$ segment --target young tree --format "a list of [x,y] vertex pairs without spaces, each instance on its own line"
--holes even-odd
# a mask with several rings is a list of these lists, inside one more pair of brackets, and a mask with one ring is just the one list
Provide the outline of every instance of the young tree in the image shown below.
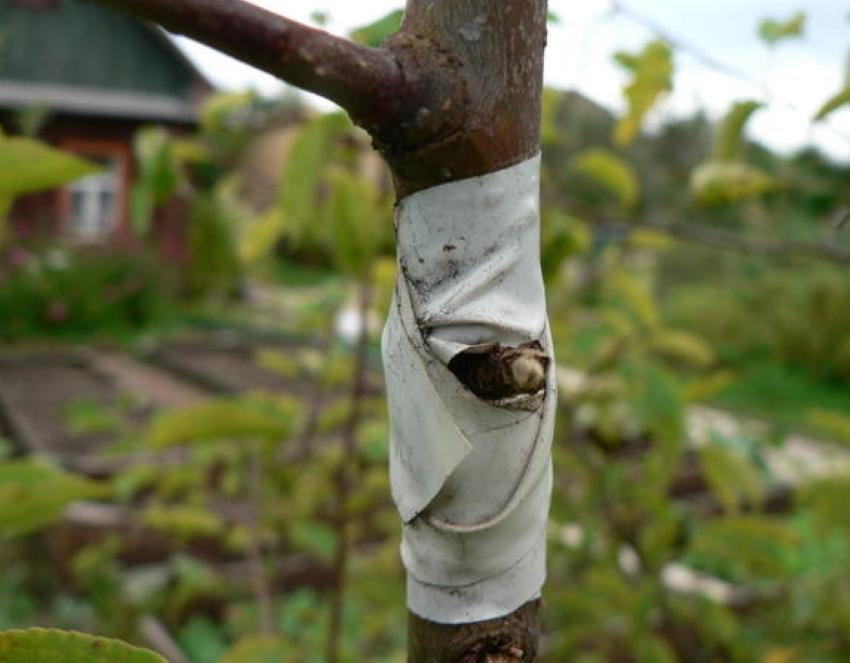
[[[538,167],[543,59],[546,38],[547,0],[453,0],[408,0],[402,28],[379,48],[364,47],[271,13],[241,0],[100,0],[177,33],[185,34],[340,105],[370,136],[391,170],[399,203],[415,199],[416,194],[450,183],[472,182],[450,196],[459,218],[487,216],[488,194],[466,196],[479,183],[499,184],[484,177],[523,165],[525,174]],[[550,348],[543,309],[539,329],[528,338],[515,334],[500,338],[486,335],[487,344],[466,343],[446,365],[480,400],[510,412],[517,422],[529,418],[526,410],[550,412],[538,415],[537,452],[544,457],[525,491],[538,491],[534,517],[538,550],[536,568],[542,568],[542,523],[545,528],[550,473],[551,409],[540,404],[554,401],[553,380],[548,375]],[[507,614],[500,610],[518,595],[494,603],[488,610],[474,603],[491,604],[487,597],[463,598],[473,608],[467,621],[410,613],[410,661],[535,661],[537,649],[539,586],[531,594]],[[542,309],[542,283],[539,276],[535,218],[527,234],[536,241],[515,244],[514,265],[526,271],[537,307]],[[451,262],[437,251],[417,268],[425,281]],[[416,507],[405,519],[406,532],[412,536],[428,526]],[[538,402],[518,408],[503,405],[510,398],[537,394]],[[405,420],[404,403],[394,403],[391,395],[391,419]],[[431,332],[414,311],[415,322],[426,340]],[[526,320],[508,320],[500,328],[522,328]],[[537,198],[536,179],[531,177],[524,187]],[[474,418],[480,403],[469,403],[465,415]],[[454,270],[454,278],[472,278],[470,270]],[[433,500],[451,501],[444,488]],[[510,498],[520,500],[525,493],[512,488]],[[429,472],[429,468],[407,467],[409,473]],[[458,247],[445,243],[442,253],[450,253]],[[505,536],[492,538],[495,548],[501,546]],[[462,462],[459,457],[445,473],[449,474]],[[515,172],[504,175],[504,184],[510,184]],[[463,480],[480,481],[473,471]],[[463,296],[477,297],[474,287]],[[432,443],[425,433],[420,445]],[[486,234],[479,225],[471,231]],[[536,202],[529,214],[536,217]]]

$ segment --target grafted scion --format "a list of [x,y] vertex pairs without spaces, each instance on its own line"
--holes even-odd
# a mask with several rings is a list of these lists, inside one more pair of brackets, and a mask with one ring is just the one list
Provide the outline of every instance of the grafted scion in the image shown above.
[[544,388],[551,361],[538,341],[533,341],[513,347],[497,344],[484,350],[474,349],[460,353],[451,360],[449,367],[458,379],[475,394],[484,400],[499,400],[524,394],[535,394]]
[[[371,136],[392,172],[398,201],[444,184],[486,176],[533,160],[539,151],[543,55],[546,38],[547,0],[407,0],[403,27],[380,48],[365,47],[269,12],[245,0],[98,0],[196,39],[341,105]],[[539,601],[530,601],[508,615],[485,622],[437,623],[410,612],[409,662],[414,663],[527,663],[537,659]],[[473,394],[488,401],[512,400],[515,410],[537,399],[543,392],[552,360],[538,341],[512,346],[494,345],[459,353],[448,365],[453,373]],[[460,251],[459,243],[441,244],[445,253]],[[547,477],[542,464],[534,476],[544,486]],[[538,329],[519,338],[538,338]],[[548,446],[540,445],[548,459]]]

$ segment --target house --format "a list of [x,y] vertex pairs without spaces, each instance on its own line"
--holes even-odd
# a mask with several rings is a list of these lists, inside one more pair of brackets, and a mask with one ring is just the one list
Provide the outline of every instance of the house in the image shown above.
[[[37,135],[42,140],[104,165],[103,171],[58,190],[20,198],[11,211],[11,221],[19,236],[61,236],[82,244],[131,239],[129,207],[134,168],[132,149],[134,131],[145,124],[161,124],[177,132],[190,131],[197,123],[199,104],[214,88],[161,30],[116,11],[82,0],[0,0],[0,125],[6,133],[18,133],[23,125],[38,126]],[[168,204],[158,211],[154,226],[165,234],[159,240],[165,251],[180,251],[181,241],[173,227],[185,224],[179,204]]]

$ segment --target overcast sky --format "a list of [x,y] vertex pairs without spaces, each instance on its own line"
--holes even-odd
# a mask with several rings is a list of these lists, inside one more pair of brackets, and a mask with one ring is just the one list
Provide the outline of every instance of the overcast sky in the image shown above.
[[[650,120],[656,123],[666,117],[691,114],[696,108],[705,108],[712,117],[723,113],[735,100],[772,97],[775,102],[755,116],[750,128],[751,136],[784,151],[813,141],[836,159],[850,159],[850,109],[835,113],[828,126],[812,126],[809,120],[823,102],[842,87],[850,46],[850,5],[844,0],[623,0],[622,4],[663,29],[692,48],[759,81],[753,85],[712,69],[687,52],[677,51],[675,90]],[[621,109],[624,74],[610,59],[616,50],[637,50],[652,37],[652,32],[631,16],[611,12],[612,0],[550,0],[550,8],[560,16],[560,24],[551,27],[546,63],[546,82],[558,88],[576,89],[596,101],[616,110]],[[380,17],[403,4],[401,0],[254,0],[255,4],[307,23],[313,10],[320,9],[330,14],[329,30],[340,35]],[[281,84],[273,78],[182,37],[178,41],[213,83],[228,90],[254,87],[266,94],[280,90]],[[798,10],[807,11],[809,18],[805,37],[780,44],[772,53],[755,35],[761,18],[786,19]]]

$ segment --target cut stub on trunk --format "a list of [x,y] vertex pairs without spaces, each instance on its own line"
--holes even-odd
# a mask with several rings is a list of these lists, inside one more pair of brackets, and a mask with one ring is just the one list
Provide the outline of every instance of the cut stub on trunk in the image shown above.
[[553,371],[549,370],[552,354],[539,261],[539,156],[505,170],[428,189],[399,201],[396,217],[399,275],[393,305],[383,336],[383,352],[391,421],[391,479],[394,498],[403,520],[402,556],[408,575],[408,606],[415,615],[440,624],[459,624],[497,619],[539,597],[545,575],[545,534],[552,483],[551,445],[556,397]]

